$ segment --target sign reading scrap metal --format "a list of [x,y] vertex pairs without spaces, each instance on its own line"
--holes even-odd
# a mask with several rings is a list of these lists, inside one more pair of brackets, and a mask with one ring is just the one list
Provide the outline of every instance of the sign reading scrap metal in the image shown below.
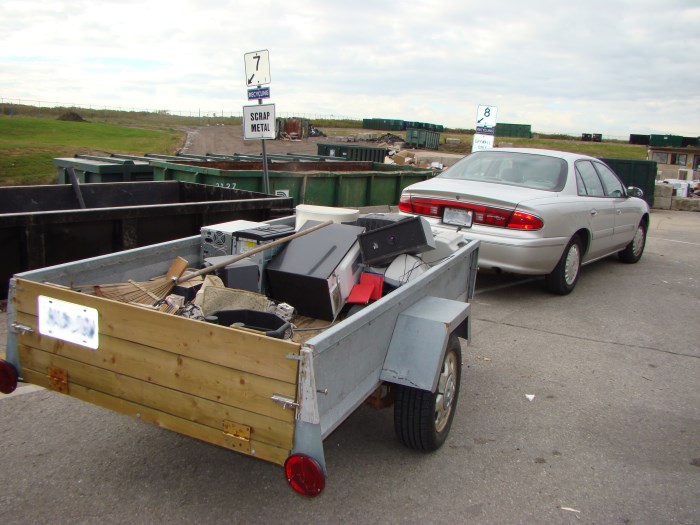
[[489,149],[493,148],[496,123],[497,109],[495,106],[479,105],[477,110],[476,127],[476,132],[473,138],[472,152]]
[[267,139],[276,139],[276,131],[275,104],[260,105],[243,106],[243,118],[244,140]]

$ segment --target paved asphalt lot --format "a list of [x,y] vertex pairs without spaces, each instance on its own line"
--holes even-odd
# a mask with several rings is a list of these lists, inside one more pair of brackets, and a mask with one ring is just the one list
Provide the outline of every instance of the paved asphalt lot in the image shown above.
[[575,293],[561,298],[544,293],[540,281],[480,273],[473,308],[473,341],[463,345],[465,364],[457,415],[447,444],[435,454],[421,455],[401,447],[393,435],[391,408],[380,412],[363,406],[324,442],[329,473],[325,492],[317,499],[303,499],[288,488],[280,468],[163,430],[54,393],[23,385],[16,395],[0,397],[0,471],[4,485],[0,493],[0,521],[3,525],[35,523],[267,523],[684,524],[700,523],[700,213],[654,210],[645,256],[638,265],[627,266],[612,258],[585,268]]

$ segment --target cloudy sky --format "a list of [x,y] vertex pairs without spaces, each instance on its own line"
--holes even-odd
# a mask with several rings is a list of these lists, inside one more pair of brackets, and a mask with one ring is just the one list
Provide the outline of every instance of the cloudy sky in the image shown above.
[[278,114],[337,115],[358,118],[391,118],[434,123],[459,128],[474,128],[478,104],[496,105],[499,122],[531,125],[534,132],[595,133],[625,138],[631,133],[670,133],[687,136],[700,136],[700,0],[496,0],[489,2],[467,0],[413,1],[264,0],[3,0],[0,4],[0,98],[152,110],[239,113],[247,103],[243,54],[262,49],[269,49],[272,99]]

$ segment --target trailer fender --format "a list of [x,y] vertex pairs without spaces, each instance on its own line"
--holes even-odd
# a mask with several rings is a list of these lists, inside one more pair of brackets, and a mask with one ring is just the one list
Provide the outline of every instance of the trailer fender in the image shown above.
[[458,301],[430,296],[426,296],[407,308],[398,316],[380,376],[382,381],[416,388],[432,392],[436,390],[449,336],[454,330],[462,337],[468,337],[470,304]]
[[305,454],[315,459],[325,474],[327,473],[322,440],[313,359],[313,351],[307,347],[301,347],[299,359],[299,378],[297,390],[297,396],[294,447],[291,454]]

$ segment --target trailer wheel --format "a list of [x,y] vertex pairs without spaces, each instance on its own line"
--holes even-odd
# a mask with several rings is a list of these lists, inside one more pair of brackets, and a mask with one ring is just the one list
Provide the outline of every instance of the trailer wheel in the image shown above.
[[459,338],[453,334],[449,339],[436,392],[431,392],[402,385],[395,385],[394,427],[397,437],[402,444],[410,448],[426,452],[434,451],[441,447],[447,438],[454,416],[460,387],[462,358]]

